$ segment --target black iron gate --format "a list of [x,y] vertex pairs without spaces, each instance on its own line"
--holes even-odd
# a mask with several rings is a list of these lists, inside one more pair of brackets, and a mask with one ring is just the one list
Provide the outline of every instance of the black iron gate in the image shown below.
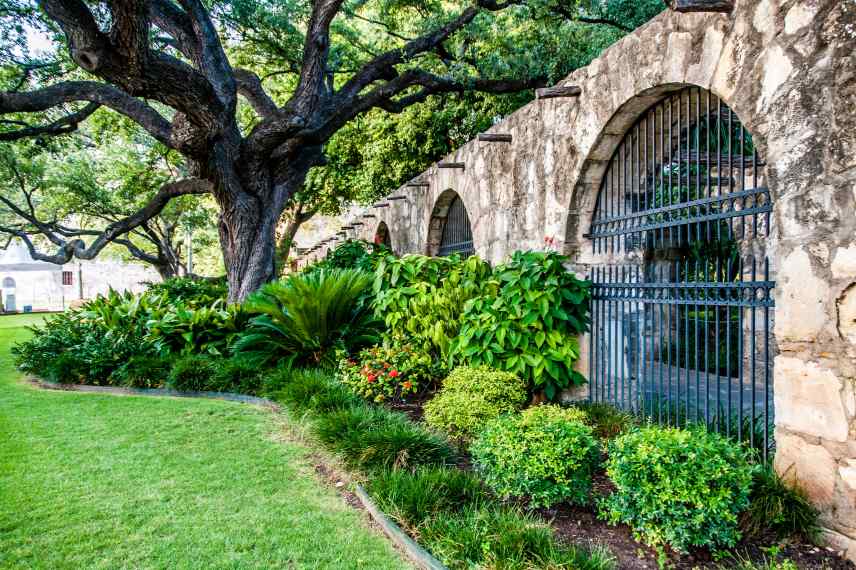
[[439,250],[439,256],[446,256],[457,253],[465,257],[474,254],[473,238],[470,223],[466,209],[461,199],[456,195],[451,202],[443,229]]
[[590,234],[596,259],[591,275],[593,284],[590,345],[590,399],[614,404],[666,425],[703,424],[748,442],[766,458],[772,444],[772,365],[775,347],[772,331],[774,285],[765,249],[770,223],[771,202],[761,162],[751,137],[732,111],[713,94],[695,87],[675,92],[645,112],[626,135],[613,156],[602,181]]

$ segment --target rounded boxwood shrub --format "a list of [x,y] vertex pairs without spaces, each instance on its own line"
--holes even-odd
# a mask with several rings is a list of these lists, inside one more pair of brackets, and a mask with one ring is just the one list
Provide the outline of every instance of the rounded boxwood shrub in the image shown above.
[[455,437],[470,437],[487,422],[501,415],[514,412],[520,409],[527,399],[527,392],[525,382],[513,373],[494,370],[487,367],[459,367],[454,369],[444,381],[442,388],[438,393],[424,408],[425,420],[431,426],[445,431]]
[[487,484],[502,497],[522,496],[529,497],[532,506],[547,506],[566,500],[578,504],[584,504],[588,501],[593,475],[599,460],[599,447],[590,427],[583,422],[585,415],[578,410],[551,405],[532,407],[517,415],[506,416],[492,422],[482,431],[471,448],[472,455]]
[[167,386],[175,390],[186,391],[207,391],[212,390],[213,381],[218,371],[218,366],[212,358],[204,355],[188,355],[176,359],[167,379]]
[[749,464],[746,451],[742,446],[721,435],[700,429],[688,430],[652,426],[634,431],[617,438],[610,443],[607,473],[616,487],[616,492],[601,501],[601,513],[611,524],[622,522],[631,526],[638,539],[655,546],[666,544],[680,552],[692,546],[731,547],[739,540],[738,516],[749,504],[749,494],[755,468]]

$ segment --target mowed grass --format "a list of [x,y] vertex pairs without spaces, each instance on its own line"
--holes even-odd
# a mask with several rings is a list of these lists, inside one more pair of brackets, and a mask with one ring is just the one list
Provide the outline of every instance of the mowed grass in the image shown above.
[[182,399],[115,396],[37,390],[24,383],[12,363],[8,348],[30,333],[23,327],[41,319],[37,316],[0,316],[0,568],[195,568],[365,568],[378,569],[406,567],[401,558],[380,535],[368,527],[362,516],[316,479],[305,449],[294,443],[276,441],[277,425],[272,413],[236,403]]

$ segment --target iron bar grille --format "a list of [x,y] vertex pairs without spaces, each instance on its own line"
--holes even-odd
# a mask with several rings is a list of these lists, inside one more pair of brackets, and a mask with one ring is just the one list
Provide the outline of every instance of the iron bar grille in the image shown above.
[[470,223],[466,209],[463,203],[458,196],[455,196],[450,204],[446,220],[443,228],[439,251],[439,256],[448,256],[456,253],[466,257],[475,253]]
[[773,396],[772,391],[774,284],[764,242],[769,233],[772,202],[764,181],[763,166],[749,134],[732,111],[714,95],[694,86],[674,93],[647,110],[629,130],[615,152],[604,175],[590,232],[596,260],[589,275],[593,284],[590,344],[590,399],[619,406],[661,424],[680,426],[698,423],[750,444],[766,462],[772,449]]

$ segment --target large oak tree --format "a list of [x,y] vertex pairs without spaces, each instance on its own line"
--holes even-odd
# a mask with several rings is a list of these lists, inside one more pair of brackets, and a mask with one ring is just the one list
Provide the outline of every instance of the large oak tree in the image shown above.
[[[20,81],[0,95],[0,119],[9,128],[0,132],[0,141],[70,132],[103,106],[131,120],[162,145],[184,157],[188,176],[164,184],[140,209],[114,221],[90,241],[71,239],[61,242],[56,253],[36,255],[54,261],[89,258],[160,213],[173,199],[190,194],[211,193],[219,208],[219,234],[232,301],[239,301],[275,275],[275,229],[284,210],[294,206],[310,170],[325,163],[323,145],[354,119],[376,108],[395,114],[436,94],[469,92],[510,93],[544,84],[550,74],[539,65],[539,50],[522,40],[528,32],[493,44],[486,53],[484,35],[503,38],[502,17],[509,13],[539,21],[542,31],[567,20],[585,17],[578,2],[555,0],[473,0],[467,1],[349,0],[283,0],[204,3],[200,0],[39,0],[35,11],[26,0],[11,0],[8,16],[18,10],[57,34],[75,68],[36,82],[38,65],[20,64]],[[605,25],[621,29],[627,22],[605,21]]]

